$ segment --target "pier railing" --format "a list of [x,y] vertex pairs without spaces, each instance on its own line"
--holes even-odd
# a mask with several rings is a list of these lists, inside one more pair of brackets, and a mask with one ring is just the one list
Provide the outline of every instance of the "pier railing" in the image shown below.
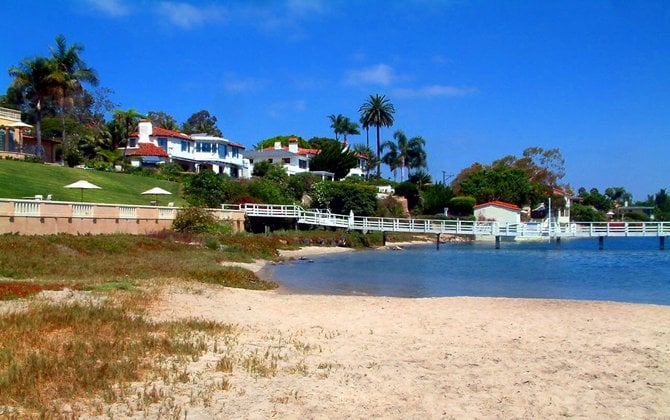
[[327,210],[305,209],[299,206],[289,205],[254,204],[249,203],[237,205],[223,205],[223,211],[241,211],[251,217],[295,218],[298,223],[328,227],[333,227],[364,231],[396,232],[506,237],[542,238],[651,236],[658,237],[670,236],[670,222],[586,222],[556,223],[543,222],[515,223],[500,223],[493,221],[475,221],[369,217],[355,216],[352,212],[348,215],[334,214]]

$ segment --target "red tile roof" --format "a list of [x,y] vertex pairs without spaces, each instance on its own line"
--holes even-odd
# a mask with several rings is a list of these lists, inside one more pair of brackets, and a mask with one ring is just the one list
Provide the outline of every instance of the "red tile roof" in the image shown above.
[[485,203],[474,206],[475,209],[484,207],[489,206],[495,206],[504,208],[517,211],[521,211],[521,209],[517,206],[513,204],[508,203],[496,200],[489,202]]
[[[298,147],[297,152],[297,154],[302,155],[306,155],[310,154],[315,155],[319,153],[321,151],[318,149],[314,149],[304,148]],[[269,147],[262,149],[262,151],[268,151],[279,150],[272,147]],[[290,149],[287,147],[282,147],[281,151],[282,150],[287,151]]]
[[167,152],[162,148],[150,143],[138,143],[138,148],[128,148],[126,151],[126,156],[149,156],[168,157]]
[[228,140],[228,144],[232,146],[237,147],[244,149],[245,149],[245,146],[241,145],[241,144],[229,141]]
[[[192,140],[189,136],[183,133],[176,131],[166,129],[159,127],[152,127],[152,132],[151,136],[158,136],[171,137],[180,138],[188,140]],[[138,137],[140,133],[136,132],[132,132],[130,137]]]

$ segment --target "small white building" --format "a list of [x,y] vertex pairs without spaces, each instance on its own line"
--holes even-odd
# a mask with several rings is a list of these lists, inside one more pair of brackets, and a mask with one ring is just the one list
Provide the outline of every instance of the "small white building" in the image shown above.
[[513,204],[500,201],[493,201],[474,206],[474,215],[477,221],[494,221],[501,225],[520,223],[521,208]]

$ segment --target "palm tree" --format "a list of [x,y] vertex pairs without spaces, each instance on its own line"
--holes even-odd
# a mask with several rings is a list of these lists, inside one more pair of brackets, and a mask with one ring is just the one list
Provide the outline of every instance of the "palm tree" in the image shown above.
[[99,83],[96,73],[93,69],[89,68],[79,55],[85,48],[80,44],[75,44],[68,47],[65,37],[59,34],[56,38],[56,48],[50,48],[52,55],[52,61],[55,67],[53,77],[54,81],[57,85],[54,94],[60,109],[62,124],[62,140],[63,156],[65,155],[66,147],[65,115],[67,107],[72,105],[72,95],[83,90],[82,81],[95,86]]
[[339,134],[342,134],[344,129],[344,121],[346,117],[345,117],[341,114],[336,115],[332,114],[327,117],[330,119],[331,123],[330,128],[332,128],[334,132],[335,136],[335,139],[339,141]]
[[[377,142],[377,156],[379,157],[381,152],[380,131],[381,126],[390,127],[394,124],[394,118],[395,108],[385,96],[386,95],[371,95],[368,99],[359,109],[362,119],[366,122],[367,126],[376,126]],[[380,168],[378,165],[377,172],[377,177],[380,178]]]
[[367,161],[366,170],[366,178],[370,178],[369,177],[370,170],[375,169],[379,165],[379,161],[375,154],[369,146],[360,143],[354,145],[353,151],[359,155],[364,157]]
[[11,86],[20,90],[35,113],[36,155],[44,158],[44,152],[42,144],[41,129],[42,111],[46,101],[55,91],[57,85],[54,80],[54,63],[50,60],[44,57],[28,58],[23,60],[16,66],[9,68],[9,75],[14,78],[12,82]]
[[129,138],[132,131],[136,128],[138,124],[140,119],[144,118],[146,117],[133,108],[129,108],[128,110],[115,110],[113,118],[119,122],[125,128],[125,132],[122,138],[126,140],[123,157],[125,157],[128,145]]
[[341,133],[343,134],[343,143],[347,144],[347,135],[356,135],[360,134],[359,128],[358,124],[352,121],[348,117],[344,117],[342,124],[342,129]]
[[411,138],[408,142],[406,164],[408,171],[408,178],[410,173],[411,169],[419,169],[427,167],[427,155],[425,149],[425,140],[420,136],[416,136]]
[[[395,142],[389,141],[385,141],[381,146],[381,151],[388,150],[380,159],[381,163],[388,165],[394,176],[394,182],[397,177],[397,170],[399,167],[402,168],[402,162],[399,151],[398,147]],[[401,175],[401,182],[402,180],[402,173]],[[379,172],[379,166],[378,168],[378,174]]]
[[367,120],[365,115],[362,115],[359,120],[362,128],[364,128],[366,132],[366,145],[369,149],[369,124]]

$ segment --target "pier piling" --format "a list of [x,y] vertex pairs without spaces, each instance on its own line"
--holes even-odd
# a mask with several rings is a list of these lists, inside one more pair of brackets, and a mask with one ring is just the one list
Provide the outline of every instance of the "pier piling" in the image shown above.
[[598,241],[598,248],[599,250],[603,250],[604,248],[604,236],[599,236]]
[[440,248],[440,234],[438,234],[440,233],[436,234],[436,249],[439,250]]
[[665,236],[660,236],[659,239],[659,249],[661,250],[665,250]]
[[499,235],[495,237],[495,249],[500,249],[500,242],[501,238]]

